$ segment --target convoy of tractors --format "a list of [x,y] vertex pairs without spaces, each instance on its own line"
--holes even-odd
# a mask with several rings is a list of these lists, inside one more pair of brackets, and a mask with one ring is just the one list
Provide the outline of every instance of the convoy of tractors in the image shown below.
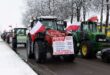
[[109,37],[108,37],[102,32],[97,28],[97,22],[89,21],[81,22],[80,26],[79,26],[78,30],[75,31],[71,29],[72,30],[66,30],[67,24],[67,22],[66,21],[58,20],[57,17],[51,16],[42,16],[31,20],[30,26],[27,28],[15,28],[13,29],[9,32],[4,32],[1,36],[5,42],[10,43],[13,50],[16,51],[17,49],[17,45],[19,44],[23,44],[25,48],[26,46],[27,55],[28,59],[35,58],[35,61],[38,63],[44,63],[47,59],[48,57],[55,58],[59,58],[67,62],[73,62],[78,55],[79,55],[83,58],[88,59],[95,58],[98,54],[102,59],[102,61],[106,62],[110,62],[110,44]]

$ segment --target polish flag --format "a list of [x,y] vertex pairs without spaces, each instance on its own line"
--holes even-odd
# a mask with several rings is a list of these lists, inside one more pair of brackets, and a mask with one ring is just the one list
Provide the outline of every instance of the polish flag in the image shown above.
[[44,32],[45,31],[45,27],[39,20],[30,31],[30,33],[33,41],[35,37],[36,32],[37,33],[40,32]]
[[96,16],[94,16],[90,18],[89,17],[88,21],[93,22],[97,22],[98,21],[98,17]]
[[70,30],[74,31],[77,31],[79,29],[81,22],[79,22],[69,23],[71,22],[67,23],[66,31],[67,30],[68,31],[72,31]]

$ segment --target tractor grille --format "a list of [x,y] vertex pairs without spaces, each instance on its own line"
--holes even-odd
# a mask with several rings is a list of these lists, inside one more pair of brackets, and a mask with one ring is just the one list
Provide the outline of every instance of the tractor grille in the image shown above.
[[106,40],[106,36],[104,35],[97,35],[96,37],[96,41],[99,42],[105,42]]

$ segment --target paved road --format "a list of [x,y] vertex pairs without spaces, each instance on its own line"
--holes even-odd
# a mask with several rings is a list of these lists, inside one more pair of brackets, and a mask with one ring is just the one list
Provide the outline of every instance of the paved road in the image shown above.
[[[48,60],[48,62],[44,64],[37,64],[34,59],[27,60],[29,61],[27,63],[38,73],[40,74],[38,75],[110,75],[110,64],[104,63],[97,59],[88,60],[80,58],[76,58],[76,59],[73,63],[69,63],[61,61]],[[24,48],[18,48],[18,50],[17,50],[21,58],[22,57],[25,61],[26,59],[26,49]]]

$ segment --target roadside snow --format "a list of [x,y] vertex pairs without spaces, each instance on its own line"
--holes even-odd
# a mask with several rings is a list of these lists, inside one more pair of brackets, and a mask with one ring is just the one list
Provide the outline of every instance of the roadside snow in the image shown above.
[[0,37],[0,74],[1,75],[37,75],[23,60],[12,50],[11,49],[11,48],[7,46],[4,42],[1,42],[2,41]]

